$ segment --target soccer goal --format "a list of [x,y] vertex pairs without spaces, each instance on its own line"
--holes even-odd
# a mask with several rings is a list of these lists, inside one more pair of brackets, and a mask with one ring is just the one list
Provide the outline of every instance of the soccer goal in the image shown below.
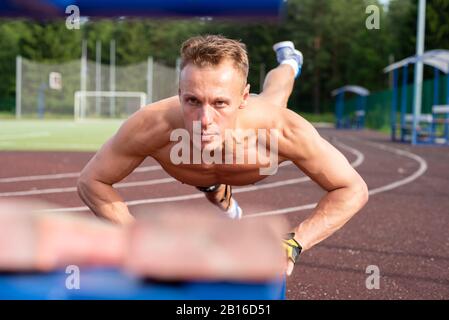
[[117,118],[126,118],[128,117],[142,107],[146,105],[147,95],[145,92],[115,91],[76,91],[74,95],[74,116],[75,120],[88,119]]

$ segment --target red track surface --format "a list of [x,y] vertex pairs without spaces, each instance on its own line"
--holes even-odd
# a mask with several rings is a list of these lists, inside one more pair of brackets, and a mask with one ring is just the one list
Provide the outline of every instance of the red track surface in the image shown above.
[[[364,178],[371,190],[417,175],[428,166],[427,170],[414,180],[400,186],[371,195],[369,202],[342,230],[310,250],[303,253],[293,275],[287,279],[287,299],[449,299],[449,149],[444,147],[412,146],[391,143],[386,136],[368,131],[359,132],[324,129],[320,133],[333,143],[343,143],[351,149],[335,144],[345,155],[349,161],[360,165],[356,168]],[[3,178],[79,172],[91,157],[93,153],[55,152],[0,152],[0,197],[9,192],[74,187],[77,178],[50,179],[8,182]],[[316,203],[324,193],[314,182],[307,181],[246,192],[236,192],[235,196],[244,210],[246,216],[262,212]],[[120,188],[120,192],[126,201],[199,194],[194,188],[177,182],[166,182],[161,184]],[[174,210],[216,210],[201,196],[200,198],[171,202],[152,203],[144,206],[130,206],[131,211],[144,210],[146,214],[163,209]],[[65,208],[83,206],[75,191],[68,192],[18,196],[19,201],[27,201],[31,197],[50,201]],[[305,175],[290,164],[279,169],[278,174],[259,182],[256,186],[300,177]],[[122,182],[146,181],[169,177],[161,170],[134,173]],[[366,269],[370,264],[380,268],[380,289],[366,289]],[[285,214],[292,226],[303,220],[312,210],[301,210]],[[147,159],[140,167],[158,165],[154,160]],[[398,154],[396,150],[405,150],[414,154]],[[394,149],[383,150],[382,145]]]

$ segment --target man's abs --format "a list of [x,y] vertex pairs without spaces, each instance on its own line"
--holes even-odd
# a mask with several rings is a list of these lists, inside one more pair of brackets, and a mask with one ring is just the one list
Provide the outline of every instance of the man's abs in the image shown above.
[[206,187],[218,184],[227,184],[236,186],[252,184],[265,178],[266,176],[260,174],[258,165],[219,165],[215,164],[211,165],[197,164],[185,164],[175,165],[168,162],[163,162],[159,161],[164,170],[171,176],[182,183],[198,187]]

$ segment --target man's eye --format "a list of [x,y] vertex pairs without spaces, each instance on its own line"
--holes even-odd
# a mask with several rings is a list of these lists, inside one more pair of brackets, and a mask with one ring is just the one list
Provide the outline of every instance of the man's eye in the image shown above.
[[189,104],[196,105],[198,104],[198,100],[194,98],[188,98],[187,101]]
[[224,101],[218,101],[214,104],[217,106],[220,107],[224,107],[228,104]]

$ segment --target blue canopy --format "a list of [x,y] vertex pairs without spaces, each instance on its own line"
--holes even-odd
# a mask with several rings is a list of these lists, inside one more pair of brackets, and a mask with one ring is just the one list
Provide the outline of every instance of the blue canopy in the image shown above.
[[396,69],[400,68],[409,64],[413,64],[420,60],[425,64],[433,67],[443,72],[444,73],[449,74],[449,50],[438,49],[434,50],[428,51],[419,57],[417,56],[412,56],[399,61],[392,64],[388,66],[384,69],[384,72],[387,73]]
[[367,96],[371,93],[365,88],[360,86],[352,85],[348,85],[340,88],[336,89],[331,92],[332,96],[335,96],[343,92],[351,92],[361,96]]

